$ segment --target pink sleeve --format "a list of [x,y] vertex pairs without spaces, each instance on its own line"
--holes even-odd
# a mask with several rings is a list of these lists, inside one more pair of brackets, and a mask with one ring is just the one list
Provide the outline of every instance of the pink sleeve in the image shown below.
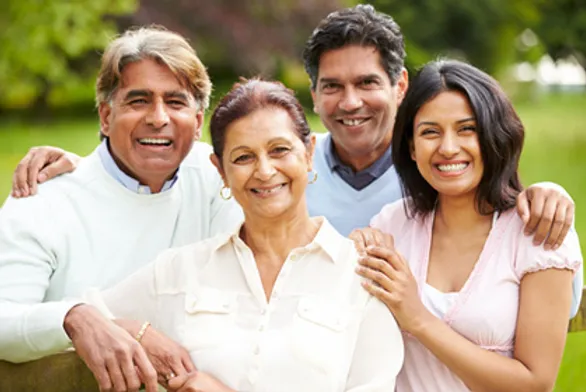
[[583,261],[578,236],[574,228],[572,227],[561,246],[555,250],[545,250],[543,246],[536,246],[532,244],[533,236],[527,236],[522,233],[519,234],[518,248],[515,263],[515,273],[520,281],[525,274],[551,268],[564,269],[569,269],[576,273]]

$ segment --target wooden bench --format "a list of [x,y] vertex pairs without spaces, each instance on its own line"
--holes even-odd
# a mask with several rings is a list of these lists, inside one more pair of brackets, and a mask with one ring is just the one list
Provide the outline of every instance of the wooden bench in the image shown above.
[[[19,392],[23,391],[32,392],[95,392],[99,391],[93,375],[75,352],[68,352],[21,364],[16,364],[0,361],[0,392]],[[577,316],[570,321],[569,332],[586,331],[586,286],[583,292],[583,299]]]

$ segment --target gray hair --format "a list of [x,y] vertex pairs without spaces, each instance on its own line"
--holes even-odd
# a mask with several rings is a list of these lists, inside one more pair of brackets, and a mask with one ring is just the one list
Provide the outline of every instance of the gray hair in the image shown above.
[[151,26],[128,30],[109,44],[102,57],[101,66],[97,79],[96,88],[96,102],[98,106],[102,103],[110,101],[119,86],[122,70],[127,64],[147,59],[153,59],[162,64],[166,65],[193,95],[198,106],[203,109],[208,109],[212,85],[206,69],[194,50],[183,37],[160,26]]

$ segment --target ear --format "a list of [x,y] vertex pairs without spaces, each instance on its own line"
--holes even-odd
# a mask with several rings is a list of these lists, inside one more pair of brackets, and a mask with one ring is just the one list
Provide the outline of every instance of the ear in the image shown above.
[[310,136],[309,146],[308,144],[307,148],[306,157],[307,158],[308,166],[308,171],[312,171],[313,169],[313,159],[315,150],[316,140],[316,136],[313,132]]
[[415,152],[413,140],[411,140],[408,142],[410,153],[411,159],[414,161],[416,161],[416,157]]
[[397,102],[399,106],[404,98],[408,88],[409,82],[407,69],[403,68],[397,82]]
[[199,110],[196,114],[196,120],[194,136],[194,140],[197,141],[201,138],[204,122],[204,112],[203,110]]
[[310,90],[310,91],[313,103],[313,109],[314,113],[319,114],[318,109],[317,100],[317,96],[315,91],[312,87]]
[[218,172],[222,179],[225,186],[228,187],[228,184],[225,176],[225,172],[222,165],[221,160],[216,154],[212,153],[211,155],[210,153],[210,159],[211,163],[215,166]]
[[111,113],[112,111],[110,103],[103,102],[99,104],[98,110],[100,121],[100,125],[101,133],[106,136],[109,136],[110,131]]

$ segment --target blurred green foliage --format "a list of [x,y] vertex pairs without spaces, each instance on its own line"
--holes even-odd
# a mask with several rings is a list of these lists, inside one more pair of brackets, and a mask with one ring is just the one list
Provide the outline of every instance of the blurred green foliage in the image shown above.
[[137,5],[137,0],[102,0],[80,1],[56,0],[49,1],[29,0],[2,0],[0,16],[0,26],[2,30],[0,41],[0,87],[0,106],[7,108],[20,108],[38,105],[62,106],[91,99],[99,60],[98,54],[117,31],[116,23],[105,19],[104,15],[115,15],[135,12]]

